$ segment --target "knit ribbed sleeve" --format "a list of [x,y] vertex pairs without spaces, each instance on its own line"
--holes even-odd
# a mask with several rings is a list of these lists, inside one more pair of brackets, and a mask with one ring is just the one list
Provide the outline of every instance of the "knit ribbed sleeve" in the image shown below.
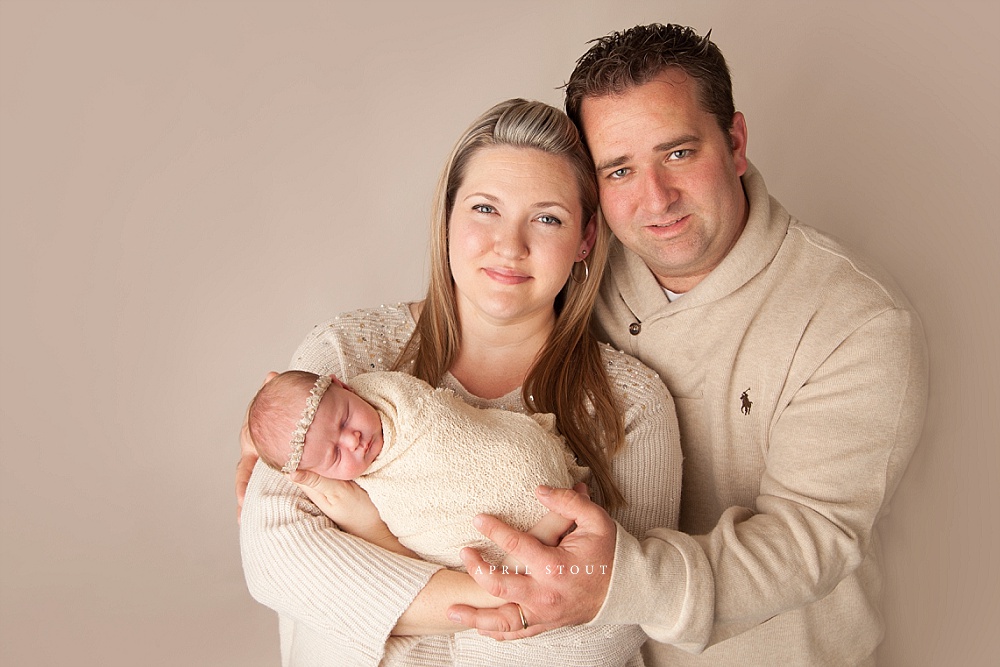
[[[259,602],[319,632],[343,648],[342,661],[329,664],[377,664],[390,632],[401,614],[439,566],[394,554],[340,531],[292,484],[262,463],[257,463],[246,495],[254,501],[244,505],[241,538],[245,574],[250,592]],[[307,664],[327,664],[328,656],[320,662]]]

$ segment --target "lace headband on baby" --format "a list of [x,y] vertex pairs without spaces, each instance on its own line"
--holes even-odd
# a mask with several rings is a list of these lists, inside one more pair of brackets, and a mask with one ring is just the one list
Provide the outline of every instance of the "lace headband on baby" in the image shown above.
[[311,390],[301,417],[297,424],[291,440],[291,452],[288,460],[281,469],[282,474],[290,474],[296,470],[301,460],[306,434],[315,417],[320,401],[332,382],[331,375],[320,375]]

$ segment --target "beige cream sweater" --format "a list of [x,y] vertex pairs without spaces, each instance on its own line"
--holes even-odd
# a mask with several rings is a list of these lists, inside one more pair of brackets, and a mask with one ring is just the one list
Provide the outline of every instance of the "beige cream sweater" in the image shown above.
[[882,575],[876,526],[884,514],[920,434],[927,391],[927,366],[921,324],[906,299],[883,273],[822,233],[798,223],[769,195],[761,176],[752,166],[742,179],[751,206],[748,225],[730,254],[701,284],[671,304],[641,259],[619,245],[614,249],[596,313],[609,342],[644,361],[660,374],[676,401],[685,458],[680,530],[657,529],[644,540],[620,530],[610,591],[596,622],[641,623],[653,638],[682,648],[651,642],[643,652],[653,665],[868,665],[884,631],[880,613]]
[[459,550],[467,545],[480,550],[488,561],[499,566],[505,553],[475,530],[471,520],[480,512],[493,515],[524,532],[540,520],[546,511],[533,494],[539,484],[568,488],[588,477],[588,469],[578,466],[564,440],[555,433],[555,416],[548,414],[529,415],[497,409],[483,409],[470,406],[451,389],[433,388],[418,378],[399,372],[371,372],[354,377],[349,383],[358,395],[374,406],[382,419],[383,447],[377,458],[356,482],[367,492],[392,534],[424,560],[463,570]]
[[[494,642],[471,631],[445,636],[389,638],[392,626],[439,566],[390,553],[340,531],[293,485],[265,465],[258,464],[248,486],[241,524],[241,544],[246,581],[252,596],[278,613],[283,666],[290,667],[377,665],[522,665],[561,667],[565,665],[642,664],[616,637],[614,628],[563,629],[518,642]],[[626,447],[612,460],[612,473],[627,499],[627,506],[612,514],[624,531],[639,538],[657,526],[677,527],[681,468],[680,448],[674,403],[657,375],[634,359],[605,346],[602,350],[608,374],[625,415]],[[388,369],[416,326],[406,303],[347,313],[316,327],[298,349],[290,365],[294,368],[337,375],[347,381],[364,372]],[[469,394],[454,378],[447,374],[442,383],[474,406],[525,411],[518,390],[490,402]]]

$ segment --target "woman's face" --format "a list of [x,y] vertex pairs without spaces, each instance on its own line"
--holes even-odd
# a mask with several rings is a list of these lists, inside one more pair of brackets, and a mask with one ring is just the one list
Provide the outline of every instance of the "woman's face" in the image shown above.
[[449,222],[449,250],[450,266],[455,282],[459,317],[477,316],[497,324],[543,322],[554,319],[554,300],[567,281],[573,262],[583,259],[593,243],[595,222],[584,221],[576,177],[568,160],[536,149],[502,146],[481,149],[469,160],[463,182],[457,191]]

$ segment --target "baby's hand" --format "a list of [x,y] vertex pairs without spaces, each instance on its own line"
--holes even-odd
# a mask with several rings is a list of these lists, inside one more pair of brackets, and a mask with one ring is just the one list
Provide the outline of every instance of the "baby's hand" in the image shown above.
[[301,489],[320,510],[347,532],[352,532],[349,527],[363,527],[382,522],[376,508],[365,491],[352,481],[334,479],[323,477],[311,471],[295,470],[288,478]]
[[382,520],[377,509],[366,492],[354,482],[330,479],[309,471],[296,470],[289,477],[310,499],[319,509],[339,526],[341,530],[383,548],[409,556],[415,556],[412,552],[401,545]]

